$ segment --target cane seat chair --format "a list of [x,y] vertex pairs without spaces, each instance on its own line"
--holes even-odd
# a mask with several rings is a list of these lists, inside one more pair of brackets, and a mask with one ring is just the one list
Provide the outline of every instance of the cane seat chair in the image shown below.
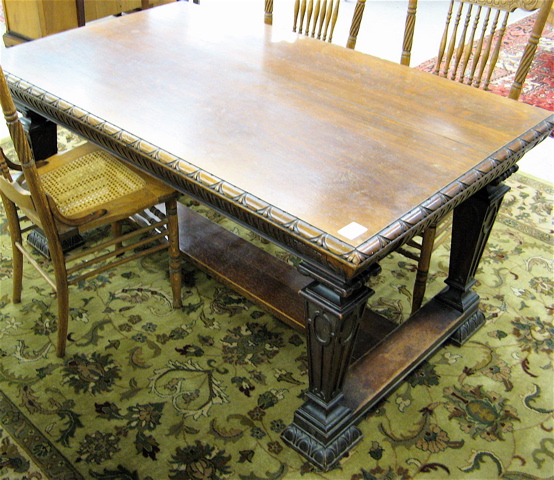
[[[36,162],[20,121],[3,72],[0,66],[0,101],[19,162],[15,163],[8,160],[2,151],[0,157],[0,192],[7,216],[13,251],[13,302],[21,302],[23,265],[24,257],[34,266],[56,292],[58,308],[57,356],[64,356],[68,329],[69,309],[68,287],[110,268],[161,250],[169,250],[170,276],[174,308],[181,308],[181,284],[180,255],[178,241],[177,192],[163,183],[136,169],[125,165],[110,154],[89,143],[52,156],[43,161]],[[103,226],[111,226],[112,236],[88,247],[64,253],[62,246],[63,238]],[[47,241],[53,271],[44,268],[23,239],[23,234],[41,229]],[[130,217],[165,202],[165,214],[151,224],[141,225],[128,232],[123,231],[122,222]]]
[[[505,0],[501,2],[497,0],[450,0],[435,65],[432,73],[456,81],[487,90],[501,54],[503,37],[509,21],[510,14],[517,9],[522,9],[530,12],[538,10],[533,26],[519,60],[518,67],[508,97],[517,101],[535,55],[544,28],[554,0]],[[442,222],[429,228],[422,234],[421,241],[414,240],[408,244],[414,249],[399,249],[400,253],[418,262],[417,273],[412,301],[412,311],[417,310],[421,305],[425,293],[429,267],[432,252],[448,239],[453,215],[449,215]],[[410,0],[406,19],[401,64],[409,67],[416,21],[417,0]]]

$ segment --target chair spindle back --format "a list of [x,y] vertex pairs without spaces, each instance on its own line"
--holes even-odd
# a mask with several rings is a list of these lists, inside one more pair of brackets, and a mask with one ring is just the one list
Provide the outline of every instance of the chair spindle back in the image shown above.
[[331,42],[338,16],[340,0],[295,0],[294,13],[293,31],[302,34],[325,41]]
[[[487,90],[503,46],[504,35],[511,13],[518,8],[528,11],[539,10],[538,14],[521,59],[509,94],[509,98],[518,99],[521,92],[522,85],[528,73],[553,2],[553,0],[506,0],[502,3],[495,0],[450,0],[444,29],[440,43],[434,74]],[[401,63],[409,66],[411,54],[417,8],[417,0],[410,0],[407,14]]]

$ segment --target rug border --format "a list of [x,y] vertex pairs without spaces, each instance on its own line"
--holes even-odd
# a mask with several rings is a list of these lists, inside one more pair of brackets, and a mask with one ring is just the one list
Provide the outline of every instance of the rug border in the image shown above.
[[[86,480],[61,453],[23,413],[4,392],[0,388],[0,424],[12,440],[20,446],[29,456],[37,467],[51,480]],[[43,457],[38,456],[31,446],[39,442],[47,446],[43,451],[49,453]]]

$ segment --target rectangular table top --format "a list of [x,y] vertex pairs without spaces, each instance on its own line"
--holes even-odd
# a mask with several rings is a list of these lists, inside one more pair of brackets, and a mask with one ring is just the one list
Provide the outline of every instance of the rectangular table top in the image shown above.
[[220,200],[220,209],[244,208],[283,235],[292,237],[307,257],[331,256],[345,275],[352,274],[386,251],[385,246],[462,194],[467,188],[486,184],[484,177],[497,176],[499,167],[505,170],[524,145],[546,135],[554,119],[549,112],[423,72],[328,43],[278,31],[264,24],[262,11],[258,22],[216,21],[226,11],[180,2],[90,25],[8,49],[1,58],[16,98],[24,98],[47,116],[60,120],[55,110],[121,143],[124,149],[133,149],[196,183]]

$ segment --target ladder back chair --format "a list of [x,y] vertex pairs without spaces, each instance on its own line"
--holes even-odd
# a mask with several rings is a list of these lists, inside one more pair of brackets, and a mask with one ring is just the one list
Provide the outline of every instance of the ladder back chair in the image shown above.
[[[161,250],[169,250],[169,271],[174,308],[181,308],[181,269],[177,212],[177,192],[160,181],[132,167],[127,166],[110,154],[90,143],[52,156],[45,160],[36,163],[17,112],[3,71],[0,66],[0,102],[19,162],[10,162],[0,148],[0,192],[7,216],[13,251],[13,303],[21,303],[23,264],[24,258],[32,264],[56,292],[58,309],[57,356],[64,356],[68,329],[69,311],[69,298],[68,287],[108,269]],[[62,242],[64,238],[106,225],[111,227],[113,235],[87,248],[80,248],[72,253],[63,252]],[[48,250],[53,270],[53,277],[37,260],[23,239],[23,234],[41,229],[48,243]],[[142,225],[127,233],[122,230],[122,221],[164,202],[166,213],[149,224]]]
[[[554,0],[454,0],[450,0],[436,62],[433,73],[453,80],[487,90],[502,49],[502,42],[509,19],[510,13],[518,9],[538,12],[524,49],[508,96],[514,100],[518,99],[530,68],[547,19]],[[433,251],[448,239],[453,215],[449,215],[437,225],[433,225],[423,232],[420,241],[414,239],[407,244],[413,249],[400,248],[398,252],[418,262],[417,271],[412,300],[412,311],[415,312],[421,306],[426,288],[430,262]],[[401,60],[401,64],[409,66],[410,62],[417,12],[417,0],[410,0],[407,13]]]

